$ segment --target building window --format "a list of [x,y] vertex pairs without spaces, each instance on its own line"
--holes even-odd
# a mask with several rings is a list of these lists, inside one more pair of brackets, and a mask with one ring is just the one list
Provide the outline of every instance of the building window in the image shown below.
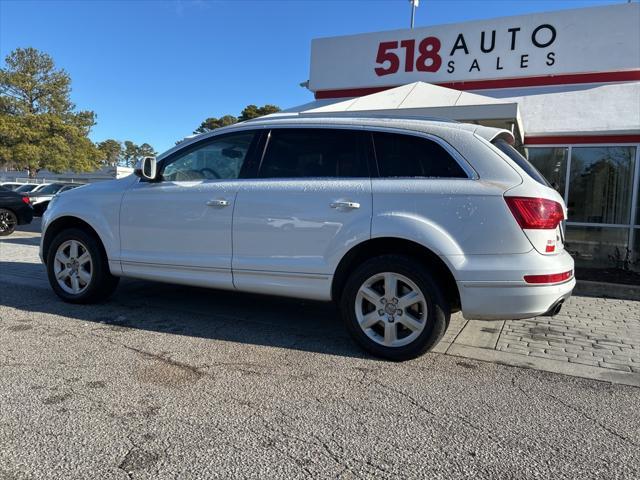
[[617,227],[590,227],[568,225],[567,228],[565,249],[573,256],[577,267],[588,268],[619,268],[628,254],[628,245],[629,229]]
[[635,156],[636,151],[635,147],[621,146],[617,147],[572,147],[570,174],[570,180],[568,201],[569,221],[575,222],[615,224],[630,224],[630,217]]
[[557,191],[564,197],[565,191],[565,186],[568,151],[568,147],[538,147],[526,149],[527,158]]

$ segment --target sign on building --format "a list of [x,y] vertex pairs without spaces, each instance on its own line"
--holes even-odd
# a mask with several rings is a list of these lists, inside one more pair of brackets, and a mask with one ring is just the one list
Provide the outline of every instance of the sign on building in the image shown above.
[[592,77],[596,82],[608,74],[622,79],[627,71],[640,71],[640,3],[631,3],[611,6],[544,13],[438,26],[318,39],[312,41],[309,88],[322,98],[324,91],[394,86],[419,81],[441,84],[577,74],[606,74]]

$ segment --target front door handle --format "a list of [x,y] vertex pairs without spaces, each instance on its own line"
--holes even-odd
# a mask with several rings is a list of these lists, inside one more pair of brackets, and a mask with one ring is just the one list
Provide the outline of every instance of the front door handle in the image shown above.
[[231,203],[227,200],[223,199],[214,199],[206,202],[207,207],[208,206],[225,207],[229,205]]
[[360,204],[356,202],[344,201],[338,201],[330,204],[330,207],[336,209],[356,209],[360,208]]

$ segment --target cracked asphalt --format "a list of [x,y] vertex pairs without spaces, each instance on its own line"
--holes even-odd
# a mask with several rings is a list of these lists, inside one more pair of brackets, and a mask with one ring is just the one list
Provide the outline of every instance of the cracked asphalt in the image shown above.
[[347,478],[640,478],[640,389],[431,353],[408,363],[391,363],[368,357],[351,342],[330,305],[125,280],[112,300],[99,306],[64,305],[42,282],[32,280],[39,266],[24,264],[31,275],[11,279],[0,274],[0,479]]

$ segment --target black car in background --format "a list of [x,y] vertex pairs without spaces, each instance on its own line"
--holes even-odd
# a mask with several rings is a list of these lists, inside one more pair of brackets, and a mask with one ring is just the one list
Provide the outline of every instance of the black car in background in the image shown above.
[[33,208],[28,197],[19,193],[0,187],[0,236],[7,236],[14,232],[17,225],[29,224],[33,218]]

